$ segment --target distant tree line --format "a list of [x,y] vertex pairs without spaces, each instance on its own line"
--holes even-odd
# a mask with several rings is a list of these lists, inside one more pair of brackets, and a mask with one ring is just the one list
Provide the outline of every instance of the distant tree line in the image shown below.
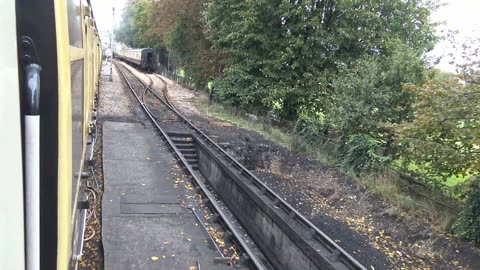
[[212,81],[220,101],[246,111],[296,122],[295,130],[312,144],[334,142],[339,165],[359,173],[394,163],[407,167],[413,164],[429,176],[445,178],[454,175],[477,175],[480,170],[480,111],[479,48],[471,45],[463,46],[465,61],[459,68],[458,74],[445,74],[429,67],[424,56],[439,41],[429,15],[440,5],[437,0],[257,0],[253,1],[237,0],[130,0],[124,12],[123,21],[116,31],[116,39],[132,47],[153,47],[162,52],[162,64],[170,53],[170,65],[183,68],[196,87],[205,89]]

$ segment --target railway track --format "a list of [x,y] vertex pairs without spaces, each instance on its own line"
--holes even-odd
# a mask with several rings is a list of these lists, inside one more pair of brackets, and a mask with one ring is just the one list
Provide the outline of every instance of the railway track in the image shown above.
[[[148,83],[141,79],[123,65],[116,65],[128,86],[162,136],[167,142],[184,170],[195,184],[197,190],[204,195],[211,211],[215,213],[222,227],[239,252],[242,263],[253,269],[367,269],[274,192],[208,136],[186,118],[174,107],[168,95],[168,85],[164,79],[156,74],[147,77]],[[241,229],[232,224],[217,200],[219,197],[236,218],[235,223],[243,224]],[[159,95],[152,89],[154,84],[151,76],[158,78],[165,86]],[[255,245],[247,244],[243,230],[248,233]],[[219,181],[211,180],[221,177]],[[210,159],[209,164],[204,161]],[[215,196],[212,191],[219,194]]]
[[[121,65],[116,64],[117,68],[127,84],[132,93],[140,104],[153,124],[158,130],[163,139],[166,140],[170,150],[176,157],[183,170],[188,176],[188,180],[192,185],[192,189],[203,197],[203,201],[206,205],[191,203],[185,206],[192,210],[202,226],[205,228],[219,254],[218,260],[224,261],[227,264],[234,264],[238,261],[248,269],[271,269],[259,253],[246,243],[242,234],[234,224],[230,220],[230,216],[223,210],[221,205],[216,197],[209,189],[195,172],[195,166],[192,166],[167,132],[161,125],[169,124],[170,130],[175,130],[175,127],[181,125],[181,119],[176,117],[170,112],[169,108],[160,106],[157,94],[152,96],[158,100],[149,100],[150,94],[155,92],[150,90],[153,83],[150,77],[148,84],[142,81],[126,68]],[[220,247],[219,241],[225,241],[224,245],[229,253],[225,254]],[[210,224],[216,224],[213,229],[214,233],[206,228],[207,220]],[[218,235],[226,235],[226,239],[219,239]],[[156,106],[155,112],[151,111],[151,106]],[[190,197],[195,197],[194,193]]]

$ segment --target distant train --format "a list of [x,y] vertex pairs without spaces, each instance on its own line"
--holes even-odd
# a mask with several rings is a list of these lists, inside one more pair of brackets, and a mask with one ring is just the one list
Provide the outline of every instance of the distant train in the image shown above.
[[114,52],[114,57],[120,59],[136,66],[143,70],[151,72],[155,70],[157,66],[158,61],[157,60],[157,54],[154,49],[150,48],[144,48],[140,49],[133,49],[119,50]]

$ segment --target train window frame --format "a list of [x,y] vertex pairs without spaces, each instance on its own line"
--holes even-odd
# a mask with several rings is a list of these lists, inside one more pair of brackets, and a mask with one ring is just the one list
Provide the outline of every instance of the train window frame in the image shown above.
[[[72,113],[71,117],[72,125],[72,171],[73,175],[72,184],[72,209],[74,212],[74,208],[76,199],[76,193],[79,183],[79,179],[75,175],[75,173],[80,171],[82,166],[82,161],[84,140],[83,136],[84,116],[84,108],[85,100],[84,96],[85,82],[85,59],[82,58],[74,61],[70,61],[70,68],[71,72],[70,76],[71,90],[71,97]],[[75,112],[75,105],[76,106],[81,109]],[[75,97],[77,97],[77,101],[76,103]],[[76,65],[80,66],[75,68]]]
[[[66,0],[68,11],[74,5],[76,13],[67,12],[67,21],[69,28],[70,66],[70,97],[72,106],[71,117],[72,128],[71,133],[72,147],[71,151],[72,159],[71,167],[72,171],[72,202],[71,213],[72,221],[75,221],[77,200],[78,200],[77,194],[80,178],[80,173],[83,169],[84,165],[85,128],[85,105],[86,99],[85,94],[87,85],[88,63],[86,55],[86,50],[88,49],[87,22],[85,7],[89,4],[84,0]],[[75,103],[82,108],[77,112],[73,112],[73,107]],[[77,32],[72,33],[70,30],[73,24]],[[81,62],[81,69],[74,68],[75,65]],[[72,34],[74,41],[72,44]]]
[[84,23],[83,20],[83,5],[82,0],[67,0],[67,9],[69,38],[69,42],[70,46],[79,48],[83,48],[84,40],[84,35],[82,27]]

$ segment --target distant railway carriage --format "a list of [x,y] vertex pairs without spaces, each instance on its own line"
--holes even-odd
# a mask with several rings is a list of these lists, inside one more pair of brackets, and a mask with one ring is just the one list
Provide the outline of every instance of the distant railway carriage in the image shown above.
[[143,70],[148,71],[154,71],[157,66],[157,55],[154,49],[150,48],[144,48],[140,49],[130,49],[115,51],[114,56],[119,59],[123,60],[137,66]]

